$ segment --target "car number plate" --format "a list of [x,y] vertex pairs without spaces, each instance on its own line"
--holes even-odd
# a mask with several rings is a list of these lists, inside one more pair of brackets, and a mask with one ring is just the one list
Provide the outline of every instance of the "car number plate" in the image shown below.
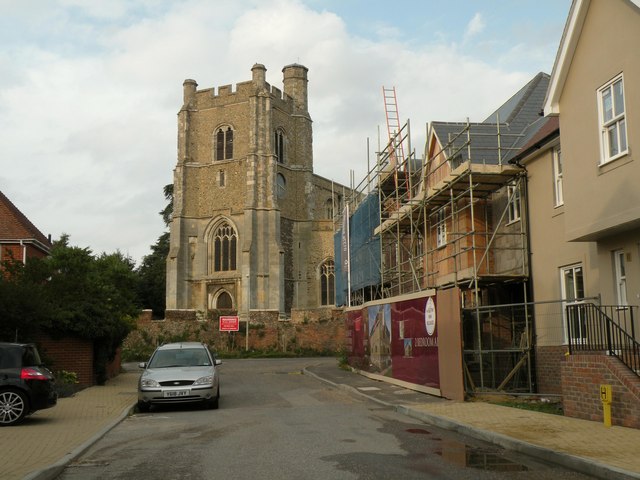
[[189,394],[189,390],[173,390],[169,391],[165,391],[164,393],[164,397],[175,397],[188,396]]

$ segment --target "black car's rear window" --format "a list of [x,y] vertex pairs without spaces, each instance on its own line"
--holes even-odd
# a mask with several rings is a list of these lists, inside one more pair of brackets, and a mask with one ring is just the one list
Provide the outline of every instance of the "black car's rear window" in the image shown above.
[[40,366],[42,363],[38,352],[36,348],[32,346],[26,346],[23,356],[23,365],[21,365],[25,367],[34,366]]
[[16,346],[6,347],[0,348],[0,368],[4,369],[17,368],[21,368],[23,348],[22,347]]
[[42,364],[37,349],[32,346],[11,345],[0,348],[0,368],[5,369],[38,366]]

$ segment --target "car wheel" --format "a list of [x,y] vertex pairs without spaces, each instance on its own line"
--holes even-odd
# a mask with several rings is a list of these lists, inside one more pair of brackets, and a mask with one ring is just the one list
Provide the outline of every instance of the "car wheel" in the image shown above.
[[150,411],[150,404],[145,402],[138,402],[137,405],[138,411],[141,413],[146,413]]
[[5,390],[0,392],[0,426],[8,426],[17,424],[22,421],[28,412],[28,402],[25,394],[17,390]]

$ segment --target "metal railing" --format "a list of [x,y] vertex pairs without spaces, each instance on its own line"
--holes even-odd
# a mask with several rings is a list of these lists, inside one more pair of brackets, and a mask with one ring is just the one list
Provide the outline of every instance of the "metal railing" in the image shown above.
[[617,358],[632,371],[640,377],[640,344],[635,336],[634,315],[634,307],[628,306],[599,306],[592,303],[574,303],[566,306],[566,313],[567,329],[569,340],[569,353],[576,351],[600,352],[604,351],[608,354]]

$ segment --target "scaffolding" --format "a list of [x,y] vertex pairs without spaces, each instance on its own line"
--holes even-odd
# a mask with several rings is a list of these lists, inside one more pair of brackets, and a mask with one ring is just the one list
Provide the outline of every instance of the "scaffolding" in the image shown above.
[[[425,154],[419,161],[411,145],[410,122],[404,124],[390,132],[390,138],[384,149],[377,153],[377,162],[348,200],[351,211],[356,211],[368,192],[377,193],[379,219],[368,221],[366,237],[379,239],[379,257],[365,265],[379,268],[376,285],[370,285],[364,295],[365,285],[358,285],[358,292],[351,290],[356,303],[379,298],[383,299],[433,289],[460,288],[463,311],[464,361],[468,389],[473,392],[495,389],[532,391],[531,362],[532,315],[527,307],[516,315],[496,315],[490,306],[528,302],[528,247],[523,197],[527,194],[523,167],[508,161],[513,155],[519,135],[512,133],[501,123],[439,122],[428,125]],[[362,265],[355,264],[351,268],[356,271]]]

